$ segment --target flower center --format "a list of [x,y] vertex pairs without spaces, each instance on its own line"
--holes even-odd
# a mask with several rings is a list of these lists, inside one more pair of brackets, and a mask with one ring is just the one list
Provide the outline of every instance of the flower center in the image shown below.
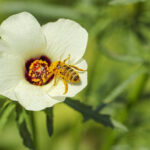
[[42,56],[38,58],[33,58],[27,61],[25,67],[26,65],[25,76],[26,80],[35,85],[40,86],[44,85],[48,83],[52,80],[53,76],[53,74],[51,74],[49,70],[49,65],[50,67],[51,62],[48,57],[44,56]]

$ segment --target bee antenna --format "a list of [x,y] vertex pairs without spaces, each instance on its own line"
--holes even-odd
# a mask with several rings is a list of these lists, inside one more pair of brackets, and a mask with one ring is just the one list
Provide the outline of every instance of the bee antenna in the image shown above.
[[68,62],[70,65],[70,60],[71,56],[70,53],[68,54],[69,60],[68,58],[69,62]]
[[64,53],[63,52],[60,56],[60,61],[61,61]]
[[64,61],[62,59],[65,53],[66,53],[66,49],[60,56],[60,61]]

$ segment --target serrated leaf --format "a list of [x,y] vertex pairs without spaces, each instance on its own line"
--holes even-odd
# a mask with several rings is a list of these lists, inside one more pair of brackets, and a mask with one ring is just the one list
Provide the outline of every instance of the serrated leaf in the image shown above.
[[92,119],[97,122],[103,124],[105,126],[113,127],[113,125],[110,119],[110,116],[108,115],[99,114],[99,113],[93,110],[91,106],[84,104],[77,100],[73,100],[69,98],[67,98],[64,103],[65,103],[74,109],[82,114],[84,118],[85,119],[83,120]]
[[28,129],[26,120],[25,119],[24,113],[26,113],[25,111],[21,106],[17,105],[16,110],[16,120],[20,135],[21,136],[23,140],[23,144],[27,147],[31,149],[34,149],[33,142],[31,135]]
[[147,0],[113,0],[109,2],[109,4],[114,5],[128,4],[136,3],[141,2],[145,2]]
[[53,132],[53,107],[52,107],[45,109],[45,110],[47,121],[47,128],[49,136],[52,136]]
[[15,104],[11,102],[9,104],[6,100],[6,103],[4,103],[5,106],[3,108],[0,112],[0,132],[2,130],[8,120],[9,117],[15,107]]

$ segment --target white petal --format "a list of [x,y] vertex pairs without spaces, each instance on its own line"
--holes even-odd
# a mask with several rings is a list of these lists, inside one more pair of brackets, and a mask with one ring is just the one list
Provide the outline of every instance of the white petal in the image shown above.
[[[84,88],[86,87],[87,83],[87,71],[83,72],[78,72],[81,80],[81,83],[79,84],[72,84],[68,83],[68,91],[65,95],[63,94],[65,90],[65,87],[62,81],[63,80],[59,80],[56,85],[57,86],[53,86],[53,82],[51,82],[51,89],[50,87],[49,92],[48,94],[53,97],[58,96],[73,97],[78,93]],[[76,66],[83,69],[87,69],[87,64],[85,60],[82,60],[80,63],[76,64]]]
[[68,19],[59,19],[58,21],[44,25],[42,28],[47,40],[47,52],[49,56],[53,61],[60,60],[60,59],[62,60],[66,58],[70,53],[71,57],[71,62],[74,63],[81,59],[85,52],[86,47],[88,38],[88,34],[86,30],[83,28],[77,23]]
[[54,99],[55,98],[52,98],[45,93],[40,86],[36,86],[31,84],[24,80],[22,80],[19,84],[15,90],[16,94],[17,97],[20,104],[24,107],[26,108],[24,109],[35,111],[39,111],[45,108],[50,107],[57,103],[64,101],[65,98],[61,97],[58,98],[58,97]]
[[1,39],[0,40],[0,55],[3,51],[7,51],[7,48],[9,47],[7,47],[5,42]]
[[[0,36],[2,39],[9,47],[6,51],[10,52],[8,53],[16,54],[22,56],[35,57],[41,54],[42,52],[42,50],[44,50],[46,46],[46,42],[45,37],[41,30],[40,24],[37,21],[30,13],[25,12],[10,16],[9,18],[2,22],[1,26],[0,27]],[[29,58],[25,58],[27,59]]]
[[16,56],[12,56],[4,54],[2,55],[1,53],[0,58],[0,94],[5,96],[13,100],[17,100],[17,99],[14,92],[15,87],[16,87],[21,80],[22,79],[24,78],[23,67],[24,69],[23,65],[24,65],[22,60],[18,57]]

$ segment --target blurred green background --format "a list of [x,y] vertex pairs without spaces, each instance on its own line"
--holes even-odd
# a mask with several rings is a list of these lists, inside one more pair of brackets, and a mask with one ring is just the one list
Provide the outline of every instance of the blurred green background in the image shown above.
[[[17,1],[11,0],[0,0],[0,23],[10,15],[24,11],[28,11],[34,15],[42,25],[50,21],[55,21],[59,18],[67,18],[75,20],[84,27],[88,31],[89,35],[87,50],[84,57],[88,63],[88,86],[80,93],[75,97],[84,103],[91,105],[95,108],[101,104],[114,90],[128,80],[128,83],[122,91],[118,93],[111,103],[102,110],[102,113],[109,114],[116,120],[122,123],[127,127],[128,131],[125,131],[118,128],[111,129],[111,128],[103,126],[91,120],[83,123],[81,114],[75,111],[63,103],[55,105],[54,110],[54,135],[50,138],[48,135],[46,127],[45,116],[43,112],[36,112],[36,128],[38,144],[38,150],[150,150],[150,89],[149,74],[145,73],[138,76],[133,75],[143,66],[149,67],[146,62],[150,62],[150,0],[140,0],[21,0]],[[15,114],[12,114],[6,126],[0,133],[0,150],[27,150],[27,148],[23,146],[15,121]],[[132,80],[130,81],[132,74],[133,74]]]

